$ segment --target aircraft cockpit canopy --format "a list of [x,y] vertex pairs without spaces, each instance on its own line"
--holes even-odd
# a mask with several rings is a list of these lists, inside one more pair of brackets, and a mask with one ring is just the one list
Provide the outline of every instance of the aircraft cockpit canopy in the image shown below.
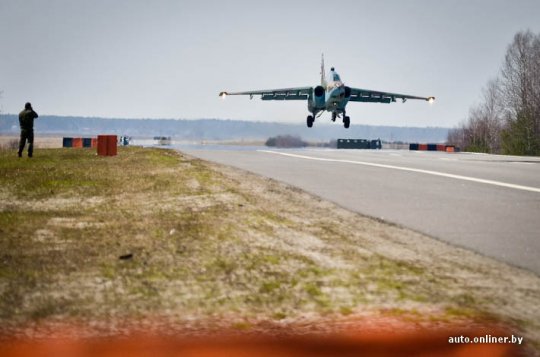
[[335,73],[335,69],[332,67],[330,72],[328,76],[329,80],[328,87],[329,88],[339,87],[343,85],[343,84],[339,75],[336,71]]

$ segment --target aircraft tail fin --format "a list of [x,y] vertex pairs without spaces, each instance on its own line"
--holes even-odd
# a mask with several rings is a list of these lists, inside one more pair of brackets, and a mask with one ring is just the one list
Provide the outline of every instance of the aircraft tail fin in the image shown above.
[[322,53],[321,56],[321,84],[324,88],[326,85],[325,73],[324,62],[324,53]]

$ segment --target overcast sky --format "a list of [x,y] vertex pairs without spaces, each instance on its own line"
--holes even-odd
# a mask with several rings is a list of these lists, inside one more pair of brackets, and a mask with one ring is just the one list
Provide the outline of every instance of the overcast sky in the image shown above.
[[[39,114],[137,118],[222,118],[260,121],[305,122],[307,104],[303,101],[265,102],[247,97],[229,97],[224,101],[217,97],[220,90],[249,90],[319,85],[320,54],[324,51],[327,68],[334,66],[347,86],[425,96],[434,95],[438,99],[432,106],[422,100],[391,104],[351,103],[346,107],[353,123],[410,126],[454,126],[467,117],[470,106],[479,100],[481,89],[498,72],[508,45],[517,31],[527,29],[540,33],[540,0],[426,1],[422,0],[340,1],[261,1],[101,0],[0,0],[0,88],[3,92],[0,104],[3,113],[18,113],[27,101],[31,101]],[[330,114],[324,114],[324,122],[329,122]]]

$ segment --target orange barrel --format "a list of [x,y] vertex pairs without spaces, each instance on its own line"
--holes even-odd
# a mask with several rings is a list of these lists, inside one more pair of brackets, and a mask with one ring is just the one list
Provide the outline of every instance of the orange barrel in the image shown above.
[[83,147],[83,143],[82,138],[73,138],[72,143],[72,147],[75,148],[81,148]]

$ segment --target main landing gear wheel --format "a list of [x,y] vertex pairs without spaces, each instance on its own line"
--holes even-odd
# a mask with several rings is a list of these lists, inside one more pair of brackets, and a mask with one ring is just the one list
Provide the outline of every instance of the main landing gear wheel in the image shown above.
[[350,117],[348,116],[344,116],[343,120],[344,126],[344,128],[349,128],[350,124]]
[[307,115],[307,125],[310,129],[313,125],[314,120],[313,116],[309,115],[308,117]]

